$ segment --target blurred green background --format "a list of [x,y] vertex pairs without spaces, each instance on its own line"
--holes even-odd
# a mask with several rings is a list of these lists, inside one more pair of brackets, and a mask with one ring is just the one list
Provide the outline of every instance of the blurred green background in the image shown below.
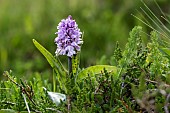
[[[0,0],[0,77],[4,70],[13,70],[14,73],[19,76],[29,76],[35,72],[39,72],[45,75],[50,75],[52,71],[51,71],[50,67],[45,59],[33,45],[32,40],[34,38],[53,54],[55,53],[56,47],[54,40],[56,36],[54,33],[57,31],[56,27],[61,19],[65,18],[71,14],[78,24],[80,29],[84,32],[84,43],[82,47],[81,58],[81,67],[85,67],[96,64],[96,61],[99,61],[104,54],[108,57],[112,55],[116,41],[119,41],[121,48],[123,49],[126,43],[129,36],[129,31],[136,25],[141,25],[146,30],[146,26],[132,16],[131,17],[131,13],[140,17],[140,16],[136,10],[144,6],[140,0]],[[164,12],[169,12],[170,2],[169,0],[159,0],[158,3]],[[152,0],[148,4],[149,8],[150,6],[154,12],[160,12]],[[59,56],[64,64],[67,64],[67,58],[63,56]]]

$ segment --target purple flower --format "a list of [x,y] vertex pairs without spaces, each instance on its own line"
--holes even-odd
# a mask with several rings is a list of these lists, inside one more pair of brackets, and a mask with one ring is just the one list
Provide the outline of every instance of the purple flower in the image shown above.
[[58,55],[66,55],[70,57],[71,57],[79,51],[81,47],[80,47],[83,42],[81,38],[82,33],[78,27],[77,23],[71,18],[73,17],[69,15],[67,19],[60,20],[62,21],[58,24],[57,28],[58,30],[59,31],[54,34],[58,34],[58,37],[56,37],[54,42],[57,44],[57,49],[55,53]]

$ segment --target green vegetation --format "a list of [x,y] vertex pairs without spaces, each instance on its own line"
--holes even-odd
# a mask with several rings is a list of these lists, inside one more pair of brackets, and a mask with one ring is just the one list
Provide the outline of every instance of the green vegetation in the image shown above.
[[[2,0],[0,3],[1,10],[0,11],[0,28],[1,34],[0,43],[0,73],[2,72],[0,83],[0,113],[41,113],[82,113],[129,113],[140,112],[169,113],[170,109],[170,51],[169,46],[170,32],[168,28],[170,24],[169,21],[169,15],[166,15],[161,11],[167,8],[168,0],[158,1],[159,6],[156,6],[160,13],[157,13],[157,10],[151,10],[157,3],[153,1],[147,2],[147,6],[144,2],[138,1],[114,1],[110,0],[106,1],[90,0],[85,1],[71,0],[58,0],[54,1],[50,0],[25,1],[8,1]],[[56,47],[54,44],[55,32],[57,31],[56,27],[60,20],[70,14],[73,16],[83,33],[83,41],[82,50],[71,57],[61,56],[54,55]],[[141,12],[134,11],[134,8],[138,8],[142,5]],[[163,14],[162,21],[158,18],[161,13]],[[129,15],[133,12],[132,16]],[[131,31],[128,36],[130,29]]]
[[[54,33],[56,32],[56,27],[61,19],[65,18],[71,14],[76,20],[78,24],[80,29],[84,32],[84,38],[85,42],[82,47],[81,62],[81,67],[87,67],[96,64],[104,55],[106,59],[112,55],[114,46],[118,40],[122,49],[127,41],[129,31],[136,25],[141,25],[144,32],[148,32],[146,27],[141,22],[134,18],[131,14],[133,14],[142,18],[144,18],[134,9],[140,9],[140,7],[144,7],[140,0],[130,0],[126,1],[114,0],[101,1],[97,0],[85,0],[87,1],[79,0],[47,0],[49,1],[43,0],[30,1],[25,0],[21,2],[20,0],[1,0],[0,3],[0,41],[0,74],[1,78],[4,70],[13,70],[13,74],[14,73],[19,76],[25,76],[29,77],[35,72],[40,72],[43,77],[51,73],[49,65],[44,60],[36,50],[32,43],[33,38],[37,40],[42,43],[53,55],[57,46],[53,43],[56,36]],[[164,12],[168,14],[168,0],[159,0],[158,3]],[[158,18],[161,13],[153,1],[149,1],[148,6],[157,14]],[[66,64],[65,58],[61,57],[61,61]],[[147,39],[144,35],[144,38],[145,43]],[[100,62],[106,64],[108,63]]]
[[[170,69],[170,62],[166,55],[159,50],[159,46],[158,41],[159,36],[157,32],[152,31],[150,36],[152,40],[145,47],[142,41],[142,27],[136,25],[130,33],[130,37],[123,52],[120,51],[118,44],[113,55],[115,55],[110,60],[118,62],[116,66],[102,65],[98,65],[94,66],[84,69],[79,69],[79,63],[76,67],[74,63],[78,63],[78,57],[73,60],[77,60],[72,63],[73,69],[75,73],[67,73],[63,67],[59,59],[54,57],[41,45],[37,41],[33,40],[34,43],[37,48],[45,57],[51,66],[53,70],[53,85],[46,80],[43,80],[39,74],[34,75],[33,80],[29,81],[18,80],[15,76],[12,75],[12,72],[4,72],[4,75],[9,79],[6,81],[1,81],[0,98],[1,105],[1,109],[12,109],[16,111],[49,112],[71,112],[75,113],[84,112],[143,112],[164,112],[168,113],[170,109],[169,103],[170,87],[170,79],[169,75]],[[44,86],[48,89],[43,91]],[[68,98],[63,98],[65,94]],[[64,100],[59,103],[59,99]],[[51,91],[52,87],[54,92]]]

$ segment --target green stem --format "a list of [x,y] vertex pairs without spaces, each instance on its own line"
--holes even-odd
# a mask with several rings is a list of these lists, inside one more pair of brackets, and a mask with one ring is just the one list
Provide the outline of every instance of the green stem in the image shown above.
[[56,86],[56,79],[55,70],[53,68],[53,92],[55,92]]
[[[71,57],[68,57],[68,79],[69,79],[69,81],[71,81],[72,78],[72,58]],[[71,92],[69,91],[68,96],[67,96],[67,102],[68,102],[67,109],[68,109],[68,113],[70,113],[70,110],[71,110],[71,96],[70,96]],[[69,86],[68,87],[72,87],[70,86],[71,84],[69,84]],[[69,88],[70,91],[70,88]],[[70,82],[69,82],[70,83]]]
[[68,74],[70,77],[71,79],[72,69],[72,58],[70,57],[68,57]]

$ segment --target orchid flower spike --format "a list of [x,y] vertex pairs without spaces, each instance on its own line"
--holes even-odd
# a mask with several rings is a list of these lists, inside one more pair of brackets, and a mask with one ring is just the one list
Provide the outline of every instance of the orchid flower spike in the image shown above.
[[55,44],[57,44],[57,49],[55,53],[57,54],[55,55],[68,55],[66,56],[71,57],[79,51],[80,51],[81,47],[82,43],[83,45],[83,40],[81,38],[82,33],[78,27],[77,23],[71,18],[73,17],[69,15],[68,18],[64,19],[62,19],[60,23],[59,23],[57,27],[58,31],[58,32],[54,33],[58,35],[55,39]]

